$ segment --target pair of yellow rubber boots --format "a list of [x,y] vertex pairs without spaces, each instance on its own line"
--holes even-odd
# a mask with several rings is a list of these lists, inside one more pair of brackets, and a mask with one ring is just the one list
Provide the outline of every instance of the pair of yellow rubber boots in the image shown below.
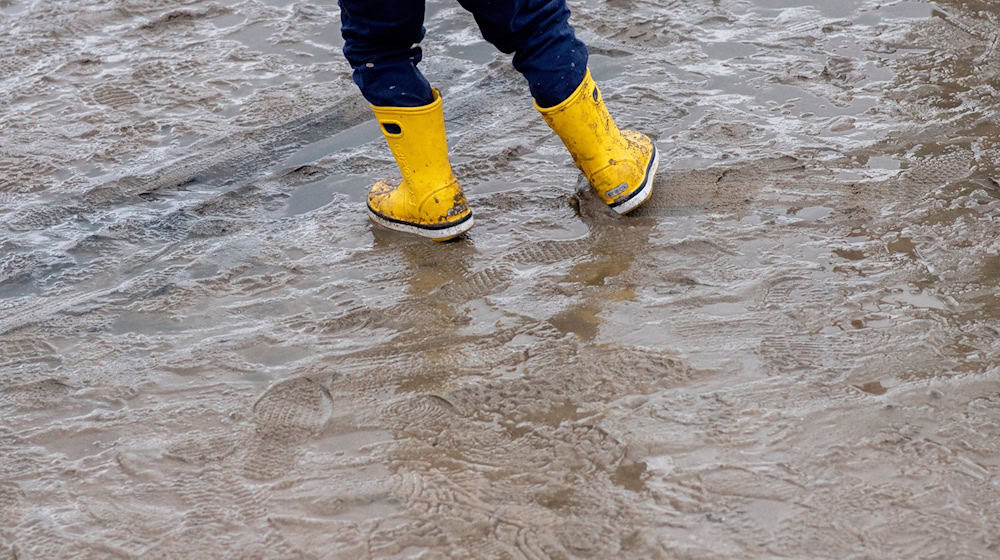
[[[435,89],[433,103],[422,107],[372,107],[402,174],[402,180],[397,186],[381,180],[372,188],[368,197],[369,218],[374,222],[388,228],[443,241],[459,236],[473,226],[472,212],[450,165],[445,131],[441,97]],[[599,196],[620,215],[634,210],[650,197],[658,162],[657,150],[648,137],[635,131],[620,131],[608,113],[599,90],[588,71],[578,89],[561,104],[550,108],[536,107],[548,124],[559,136]]]

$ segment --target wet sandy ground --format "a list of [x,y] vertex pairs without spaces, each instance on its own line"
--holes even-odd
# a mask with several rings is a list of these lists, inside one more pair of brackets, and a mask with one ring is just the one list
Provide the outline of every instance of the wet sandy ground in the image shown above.
[[593,51],[592,68],[618,121],[656,136],[664,157],[653,200],[633,218],[610,218],[585,194],[562,146],[532,110],[521,77],[475,33],[471,18],[449,0],[429,4],[425,70],[443,91],[454,162],[476,212],[477,226],[466,240],[440,246],[371,228],[362,212],[365,189],[395,168],[339,53],[338,12],[333,2],[113,0],[0,2],[0,558],[1000,558],[1000,129],[1000,9],[993,1],[597,0],[571,2],[577,27]]

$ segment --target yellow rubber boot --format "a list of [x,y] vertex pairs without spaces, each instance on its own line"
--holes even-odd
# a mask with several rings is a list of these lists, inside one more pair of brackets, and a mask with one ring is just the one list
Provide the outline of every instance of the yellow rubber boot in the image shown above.
[[390,229],[411,233],[441,241],[451,239],[469,230],[473,225],[472,213],[461,188],[450,167],[441,98],[438,91],[434,89],[434,102],[422,107],[372,107],[401,173],[403,179],[397,186],[381,180],[369,191],[368,202],[369,217],[373,222]]
[[650,138],[638,132],[629,130],[620,131],[608,112],[600,92],[589,71],[575,92],[559,105],[549,108],[535,106],[548,124],[562,140],[578,167],[585,175],[600,197],[619,214],[625,214],[635,209],[648,200],[652,193],[654,177],[658,167],[659,155]]

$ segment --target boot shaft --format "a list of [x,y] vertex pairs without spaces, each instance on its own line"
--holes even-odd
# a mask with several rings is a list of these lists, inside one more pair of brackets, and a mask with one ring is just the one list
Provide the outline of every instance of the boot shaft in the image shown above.
[[626,213],[636,208],[648,199],[652,191],[652,180],[658,164],[657,150],[648,136],[634,131],[621,131],[615,123],[605,105],[600,91],[588,71],[580,85],[568,99],[551,108],[536,107],[546,121],[562,140],[578,167],[583,172],[598,195],[617,212]]
[[397,185],[381,180],[369,191],[368,202],[369,216],[375,222],[388,228],[441,240],[452,238],[465,232],[473,225],[471,212],[463,192],[452,171],[449,160],[441,96],[435,89],[432,104],[420,107],[372,107],[403,178]]
[[536,107],[552,130],[560,137],[578,167],[590,178],[608,165],[612,165],[624,141],[620,131],[607,109],[602,94],[588,71],[581,83],[571,96],[558,105],[548,108]]
[[420,107],[372,107],[373,111],[400,170],[403,181],[412,191],[419,193],[437,189],[456,182],[450,165],[441,97],[438,91],[433,90],[434,100],[431,104]]

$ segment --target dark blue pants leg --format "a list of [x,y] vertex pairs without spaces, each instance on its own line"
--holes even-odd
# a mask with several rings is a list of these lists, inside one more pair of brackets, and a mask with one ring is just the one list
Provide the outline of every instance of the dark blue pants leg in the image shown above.
[[[472,13],[485,39],[505,53],[514,53],[513,66],[526,77],[532,95],[541,107],[555,106],[570,96],[581,83],[586,72],[588,57],[586,46],[577,39],[568,21],[570,13],[565,0],[459,0],[460,4]],[[354,71],[354,79],[367,101],[378,106],[423,106],[433,101],[430,85],[417,68],[423,54],[417,45],[423,38],[424,0],[339,0],[345,44],[344,52]]]
[[586,74],[588,59],[587,48],[576,36],[568,21],[570,13],[565,0],[459,0],[460,4],[473,14],[485,39],[506,54],[514,53],[513,65],[528,81],[530,92],[540,107],[546,108],[556,105],[568,98],[578,87]]
[[353,78],[368,102],[376,106],[415,107],[430,104],[433,100],[432,87],[416,67],[423,55],[418,45],[424,36],[423,24],[426,0],[339,0],[345,56],[354,70]]

